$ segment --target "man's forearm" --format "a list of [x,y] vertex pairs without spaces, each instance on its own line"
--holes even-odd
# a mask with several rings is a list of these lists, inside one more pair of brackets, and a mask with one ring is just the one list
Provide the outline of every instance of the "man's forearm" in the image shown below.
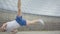
[[18,16],[21,16],[22,15],[21,10],[21,0],[18,0]]

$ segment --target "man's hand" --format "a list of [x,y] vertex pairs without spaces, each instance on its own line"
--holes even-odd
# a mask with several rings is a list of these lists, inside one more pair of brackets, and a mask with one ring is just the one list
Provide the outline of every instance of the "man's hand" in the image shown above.
[[0,28],[0,32],[5,32],[6,30],[7,24],[5,22]]

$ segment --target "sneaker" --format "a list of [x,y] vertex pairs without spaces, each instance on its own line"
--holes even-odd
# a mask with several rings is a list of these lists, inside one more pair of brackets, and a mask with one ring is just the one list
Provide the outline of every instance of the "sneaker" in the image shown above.
[[44,26],[44,21],[41,19],[39,19],[38,22],[43,24]]

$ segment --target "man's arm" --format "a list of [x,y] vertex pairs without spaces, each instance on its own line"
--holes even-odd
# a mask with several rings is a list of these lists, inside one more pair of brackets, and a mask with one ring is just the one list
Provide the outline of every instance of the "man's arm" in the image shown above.
[[18,16],[22,16],[21,7],[21,0],[18,0]]
[[5,32],[7,25],[5,22],[0,28],[0,32]]

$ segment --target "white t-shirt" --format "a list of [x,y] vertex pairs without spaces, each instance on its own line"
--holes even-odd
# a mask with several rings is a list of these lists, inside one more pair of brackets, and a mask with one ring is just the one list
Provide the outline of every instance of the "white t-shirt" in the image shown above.
[[7,22],[7,24],[6,31],[9,32],[13,30],[14,29],[16,29],[20,27],[20,25],[15,21],[17,20],[12,20],[14,21]]

